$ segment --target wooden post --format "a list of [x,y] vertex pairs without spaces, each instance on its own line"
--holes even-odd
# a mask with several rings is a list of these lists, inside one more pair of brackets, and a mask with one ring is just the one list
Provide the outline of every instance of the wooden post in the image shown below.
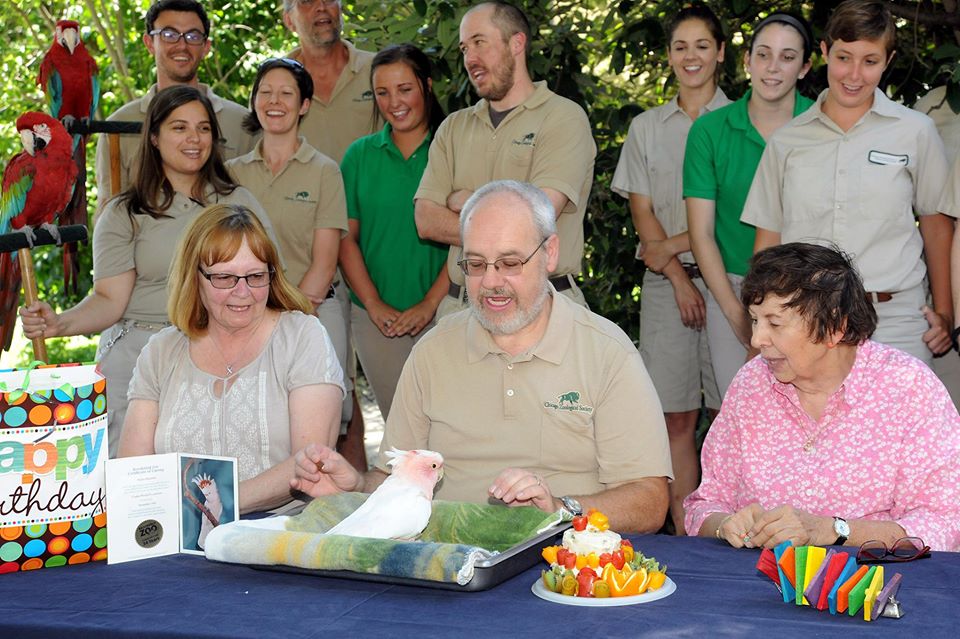
[[[23,292],[27,306],[32,305],[38,301],[37,285],[32,256],[29,248],[22,248],[18,250],[18,259],[20,266]],[[39,360],[45,363],[49,363],[45,343],[45,338],[42,336],[37,338],[32,338],[32,342],[35,360]]]

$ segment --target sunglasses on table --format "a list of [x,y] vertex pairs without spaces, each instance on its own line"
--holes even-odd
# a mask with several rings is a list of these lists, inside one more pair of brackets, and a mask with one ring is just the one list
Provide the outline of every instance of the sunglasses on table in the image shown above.
[[930,557],[930,548],[919,537],[904,537],[896,541],[892,546],[888,547],[884,542],[877,540],[868,541],[862,544],[857,553],[857,563],[864,564],[869,564],[899,562],[906,562]]

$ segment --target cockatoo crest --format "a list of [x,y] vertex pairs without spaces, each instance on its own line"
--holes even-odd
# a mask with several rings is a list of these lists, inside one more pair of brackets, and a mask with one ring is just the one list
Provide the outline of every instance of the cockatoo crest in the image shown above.
[[206,487],[214,482],[213,478],[208,474],[201,474],[194,477],[191,481],[194,483],[202,490]]

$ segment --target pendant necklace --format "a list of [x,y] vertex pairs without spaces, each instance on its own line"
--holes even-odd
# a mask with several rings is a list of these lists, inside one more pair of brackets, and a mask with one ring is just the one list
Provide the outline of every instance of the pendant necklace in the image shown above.
[[221,347],[218,342],[214,337],[210,332],[210,338],[216,349],[227,373],[227,379],[235,374],[235,366],[242,361],[251,341],[256,334],[266,314],[266,312],[259,320],[249,336],[244,343],[242,348],[233,361],[228,362]]

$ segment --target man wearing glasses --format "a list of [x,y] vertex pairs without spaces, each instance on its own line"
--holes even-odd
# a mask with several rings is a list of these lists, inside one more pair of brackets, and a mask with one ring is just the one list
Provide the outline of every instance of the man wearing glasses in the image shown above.
[[467,306],[463,276],[456,264],[460,251],[457,219],[465,201],[475,189],[492,180],[509,179],[527,181],[543,189],[555,208],[560,244],[559,264],[551,280],[556,290],[585,305],[584,299],[573,278],[581,271],[583,244],[583,221],[592,182],[596,148],[586,114],[579,105],[550,91],[544,82],[533,83],[526,64],[533,31],[526,17],[518,8],[503,2],[486,2],[470,8],[460,23],[460,45],[464,66],[480,99],[475,105],[453,113],[441,125],[430,147],[428,163],[416,194],[415,214],[419,237],[450,245],[448,267],[451,283],[449,294],[439,305],[437,318]]
[[343,21],[340,0],[283,0],[283,22],[298,37],[300,46],[289,53],[288,57],[301,62],[312,77],[314,85],[311,108],[301,123],[301,132],[312,146],[339,163],[349,145],[358,138],[373,133],[374,115],[373,94],[370,84],[370,66],[375,53],[360,50],[342,38]]
[[[660,403],[640,356],[630,339],[614,324],[558,293],[548,279],[558,265],[560,248],[553,205],[544,192],[530,184],[504,180],[483,186],[465,203],[460,220],[463,251],[457,267],[465,277],[470,309],[447,317],[417,343],[404,367],[386,426],[379,459],[390,448],[435,450],[444,456],[445,475],[435,494],[438,499],[534,506],[551,513],[562,507],[576,514],[593,507],[608,514],[612,529],[634,532],[655,532],[663,523],[668,504],[667,482],[672,476],[668,442]],[[314,496],[335,490],[373,490],[390,471],[383,462],[361,477],[329,449],[310,446],[297,456],[297,476],[291,486]]]
[[[145,121],[148,105],[159,90],[179,84],[194,86],[204,91],[214,107],[222,133],[221,148],[225,160],[245,154],[253,148],[254,140],[241,126],[247,109],[231,101],[218,97],[209,86],[199,83],[197,77],[198,67],[209,51],[211,44],[209,37],[210,21],[204,8],[195,0],[159,0],[149,8],[145,17],[146,30],[143,36],[143,42],[155,60],[157,80],[145,95],[122,106],[109,117],[107,121]],[[112,184],[108,136],[101,135],[98,140],[96,156],[96,175],[100,206],[111,196],[129,187],[140,140],[139,135],[119,135],[120,184]]]

